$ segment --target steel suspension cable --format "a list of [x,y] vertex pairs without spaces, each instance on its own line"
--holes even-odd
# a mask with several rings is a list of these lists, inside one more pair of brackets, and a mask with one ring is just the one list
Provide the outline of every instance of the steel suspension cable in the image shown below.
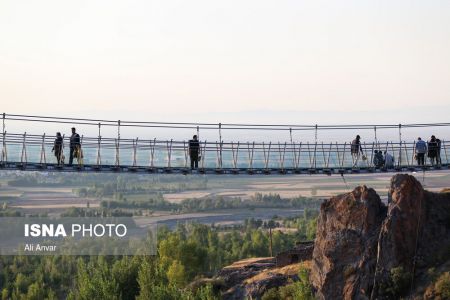
[[[261,130],[276,131],[289,129],[290,131],[295,130],[314,130],[317,137],[317,130],[355,130],[386,129],[391,129],[398,128],[399,124],[380,124],[370,125],[364,124],[324,125],[317,125],[267,124],[220,123],[221,129],[232,130]],[[6,120],[51,123],[87,125],[96,125],[101,122],[105,126],[117,126],[117,121],[111,120],[104,120],[85,118],[55,117],[34,115],[12,114],[3,113],[3,124]],[[198,129],[202,125],[202,129],[211,130],[217,130],[217,123],[181,122],[153,122],[147,121],[143,122],[139,121],[121,121],[121,126],[126,127],[148,127],[174,129]],[[424,123],[402,124],[401,127],[406,128],[435,127],[450,127],[450,123],[443,123]]]

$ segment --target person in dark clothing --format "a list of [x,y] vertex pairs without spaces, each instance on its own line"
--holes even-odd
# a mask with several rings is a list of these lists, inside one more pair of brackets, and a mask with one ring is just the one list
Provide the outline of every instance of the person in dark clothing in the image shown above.
[[72,134],[70,138],[70,150],[69,165],[71,166],[73,163],[74,153],[76,157],[79,158],[79,152],[81,148],[81,142],[79,134],[77,133],[75,128],[72,128]]
[[439,165],[440,166],[442,162],[441,161],[441,149],[442,143],[440,139],[438,138],[436,138],[437,146],[437,154],[436,159],[437,165]]
[[380,150],[376,150],[375,149],[374,154],[373,162],[376,168],[380,168],[383,167],[385,162],[382,151]]
[[363,150],[361,144],[360,137],[358,134],[355,139],[352,141],[351,146],[351,152],[353,160],[353,167],[356,167],[358,163],[360,155],[361,153],[363,156],[363,160],[364,158]]
[[52,149],[57,160],[57,164],[58,166],[61,165],[62,152],[63,140],[63,139],[60,132],[57,132],[56,135],[55,142],[54,140],[54,145]]
[[191,164],[191,169],[196,169],[198,168],[199,154],[200,146],[197,135],[194,135],[192,140],[189,140],[189,152]]
[[437,162],[437,156],[438,148],[438,144],[434,135],[432,135],[430,140],[427,145],[428,147],[428,156],[430,159],[431,165],[433,165],[434,166]]

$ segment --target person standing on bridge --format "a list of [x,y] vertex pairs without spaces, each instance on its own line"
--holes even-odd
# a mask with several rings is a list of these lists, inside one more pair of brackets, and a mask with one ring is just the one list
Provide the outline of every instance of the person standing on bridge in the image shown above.
[[440,139],[438,138],[436,138],[437,146],[437,152],[436,161],[438,166],[441,166],[442,162],[441,161],[441,151],[442,143]]
[[393,155],[392,155],[386,151],[383,153],[385,154],[384,165],[385,168],[390,168],[394,167],[394,159]]
[[72,134],[70,138],[70,149],[69,166],[72,166],[73,163],[74,153],[78,160],[79,158],[79,154],[81,147],[81,142],[80,137],[78,133],[76,133],[76,129],[74,127],[70,130],[72,130]]
[[362,154],[363,161],[365,158],[361,144],[360,137],[358,134],[355,139],[352,141],[351,146],[351,152],[353,160],[353,167],[356,167],[358,163],[360,155]]
[[197,135],[194,135],[192,140],[189,140],[189,151],[191,166],[191,170],[196,169],[198,168],[199,154],[200,146]]
[[415,149],[415,155],[417,162],[419,166],[423,166],[424,164],[424,160],[425,154],[427,151],[427,144],[419,137],[418,136],[418,141],[416,142]]
[[52,147],[52,152],[54,152],[54,154],[57,160],[57,164],[58,166],[61,165],[62,152],[63,140],[63,139],[60,132],[57,132],[56,135],[53,148]]
[[430,140],[428,142],[428,156],[430,159],[431,165],[433,166],[437,164],[437,160],[438,144],[434,135],[432,135]]

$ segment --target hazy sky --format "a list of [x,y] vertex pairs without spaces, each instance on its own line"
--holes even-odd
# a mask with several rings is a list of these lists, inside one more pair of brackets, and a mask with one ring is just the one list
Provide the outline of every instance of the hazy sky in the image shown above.
[[120,119],[243,122],[328,123],[422,122],[447,121],[450,114],[450,0],[402,1],[319,1],[209,0],[171,1],[130,0],[124,1],[30,1],[0,0],[0,112]]

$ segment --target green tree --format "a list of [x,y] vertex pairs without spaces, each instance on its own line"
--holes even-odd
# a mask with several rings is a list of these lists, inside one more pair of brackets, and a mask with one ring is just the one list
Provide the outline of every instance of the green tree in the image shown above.
[[169,283],[173,285],[178,287],[182,287],[185,283],[186,279],[185,269],[181,262],[175,259],[169,267],[167,272],[167,276]]
[[1,296],[2,294],[2,300],[6,300],[9,299],[9,292],[7,288],[3,288],[2,292]]
[[29,285],[28,290],[26,297],[27,300],[39,300],[44,299],[45,295],[43,287],[41,283],[36,282]]
[[80,258],[78,262],[77,285],[73,293],[75,298],[84,300],[95,299],[109,299],[113,300],[121,298],[121,292],[115,279],[111,275],[111,271],[103,257],[99,257],[97,261],[92,261],[86,265]]
[[21,273],[18,273],[16,277],[15,284],[14,283],[16,296],[18,296],[23,293],[26,293],[29,283],[29,281],[25,275]]

